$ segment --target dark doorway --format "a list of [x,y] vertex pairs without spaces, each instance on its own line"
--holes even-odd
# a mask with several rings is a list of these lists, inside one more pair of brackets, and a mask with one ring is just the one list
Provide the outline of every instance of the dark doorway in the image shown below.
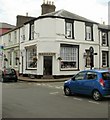
[[47,75],[52,75],[52,56],[44,56],[44,73],[42,74]]

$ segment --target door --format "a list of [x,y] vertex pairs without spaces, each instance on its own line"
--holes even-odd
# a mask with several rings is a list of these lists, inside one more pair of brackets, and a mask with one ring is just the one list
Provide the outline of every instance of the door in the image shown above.
[[71,88],[73,92],[74,94],[74,92],[77,93],[82,93],[83,91],[82,87],[83,88],[82,84],[84,80],[85,74],[84,70],[83,72],[78,73],[73,79],[71,86]]
[[44,73],[42,74],[47,75],[52,75],[52,56],[44,56],[44,71],[43,69]]

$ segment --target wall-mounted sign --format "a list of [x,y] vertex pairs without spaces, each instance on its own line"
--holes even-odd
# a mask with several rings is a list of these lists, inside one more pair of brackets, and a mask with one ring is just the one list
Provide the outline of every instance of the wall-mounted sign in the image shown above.
[[57,53],[39,53],[39,55],[44,55],[42,56],[47,55],[45,56],[55,55]]

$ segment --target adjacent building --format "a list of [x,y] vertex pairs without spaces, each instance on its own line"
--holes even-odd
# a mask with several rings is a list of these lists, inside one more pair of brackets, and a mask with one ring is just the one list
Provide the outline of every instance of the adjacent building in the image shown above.
[[10,30],[15,28],[15,26],[7,23],[4,23],[0,22],[0,35],[1,35],[9,31],[10,31]]

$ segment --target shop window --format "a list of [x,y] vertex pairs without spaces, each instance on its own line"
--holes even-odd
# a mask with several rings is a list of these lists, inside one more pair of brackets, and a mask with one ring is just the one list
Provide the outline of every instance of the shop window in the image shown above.
[[27,50],[27,66],[28,70],[30,68],[37,68],[37,56],[36,51],[37,53],[36,47],[32,46],[33,47],[29,47]]
[[15,51],[14,54],[14,58],[15,62],[14,63],[16,67],[18,64],[19,59],[18,55],[18,51]]
[[61,53],[60,54],[62,59],[61,62],[61,70],[62,70],[71,69],[69,70],[74,69],[78,69],[78,47],[72,46],[70,46],[66,47],[68,46],[63,47],[62,45],[61,49]]

